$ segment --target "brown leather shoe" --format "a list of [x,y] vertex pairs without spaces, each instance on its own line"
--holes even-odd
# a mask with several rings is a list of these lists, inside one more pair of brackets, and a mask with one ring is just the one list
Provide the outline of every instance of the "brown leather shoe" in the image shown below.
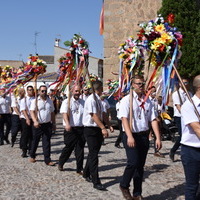
[[82,172],[77,172],[77,175],[82,176],[83,176],[83,172],[81,171]]
[[122,193],[124,198],[127,200],[133,200],[133,198],[130,193],[129,189],[122,188],[120,185],[119,187]]
[[162,158],[165,158],[165,156],[159,152],[155,152],[157,153],[154,153],[154,156]]
[[45,165],[51,166],[55,166],[57,164],[53,162],[50,162]]
[[35,163],[36,161],[36,159],[35,158],[31,158],[28,160],[32,163]]
[[140,196],[134,197],[133,195],[133,200],[143,200],[142,196]]

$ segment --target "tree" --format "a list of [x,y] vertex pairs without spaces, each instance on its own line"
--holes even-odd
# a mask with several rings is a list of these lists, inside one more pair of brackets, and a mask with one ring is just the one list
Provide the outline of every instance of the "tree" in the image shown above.
[[200,13],[199,11],[200,7],[199,5],[200,1],[198,0],[176,0],[178,1],[170,0],[163,0],[161,9],[157,12],[160,14],[165,18],[166,17],[172,12],[175,16],[174,26],[178,28],[178,29],[183,35],[183,45],[181,49],[182,53],[182,56],[179,63],[179,71],[182,76],[186,76],[193,77],[200,73]]

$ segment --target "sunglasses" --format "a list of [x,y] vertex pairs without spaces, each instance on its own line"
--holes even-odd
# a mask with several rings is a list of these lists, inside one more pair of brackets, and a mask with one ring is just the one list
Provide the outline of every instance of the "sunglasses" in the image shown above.
[[42,93],[47,93],[47,90],[41,90]]
[[184,85],[188,85],[188,82],[183,82]]
[[142,82],[138,83],[133,83],[139,86],[144,86],[145,84],[145,82]]

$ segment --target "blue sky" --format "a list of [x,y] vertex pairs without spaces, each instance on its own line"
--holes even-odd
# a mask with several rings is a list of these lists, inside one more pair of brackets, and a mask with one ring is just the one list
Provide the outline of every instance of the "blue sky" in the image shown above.
[[88,41],[90,46],[91,56],[102,58],[103,56],[103,37],[99,33],[99,18],[102,5],[102,0],[36,0],[32,1],[28,0],[7,0],[1,2],[0,21],[0,60],[23,60],[26,62],[30,53],[35,54],[35,33],[38,32],[36,39],[37,43],[37,52],[41,55],[54,55],[54,42],[55,38],[61,38],[60,46],[65,48],[63,42],[72,38],[74,33],[80,33],[84,39]]

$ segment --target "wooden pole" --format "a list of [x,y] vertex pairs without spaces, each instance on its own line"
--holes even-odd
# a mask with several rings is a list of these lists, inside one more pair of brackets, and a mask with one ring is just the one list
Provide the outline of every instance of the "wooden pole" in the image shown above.
[[35,97],[35,103],[36,111],[35,109],[36,117],[37,120],[38,116],[37,118],[38,111],[38,104],[37,106],[38,101],[37,94],[38,96],[37,89],[37,79],[38,75],[36,73],[34,79],[34,83]]
[[182,81],[181,77],[179,73],[174,64],[173,65],[173,69],[174,69],[181,84],[181,85],[185,92],[189,100],[192,104],[194,108],[195,112],[195,113],[197,116],[200,122],[200,115],[193,101],[186,88],[183,82]]
[[130,116],[129,121],[130,129],[133,133],[132,117],[133,119],[133,93],[132,80],[133,72],[131,72],[130,83],[130,100],[129,98],[130,106]]

